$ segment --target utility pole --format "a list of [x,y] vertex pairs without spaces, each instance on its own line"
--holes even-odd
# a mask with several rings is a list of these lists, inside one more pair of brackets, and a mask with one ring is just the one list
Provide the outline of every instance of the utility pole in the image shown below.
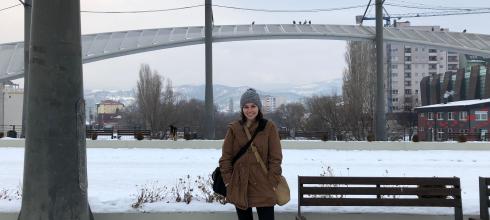
[[212,37],[213,23],[212,4],[212,0],[205,0],[205,72],[206,76],[205,83],[205,122],[204,129],[205,127],[204,135],[205,139],[214,139],[215,137],[214,103],[213,98],[213,91],[212,72],[213,68],[212,57]]
[[23,6],[24,4],[24,86],[23,105],[22,116],[21,137],[25,139],[26,133],[25,134],[26,129],[27,113],[28,98],[27,93],[28,95],[28,88],[29,82],[28,84],[29,74],[29,52],[30,40],[31,20],[31,16],[32,0],[25,0]]
[[377,81],[376,104],[376,113],[375,117],[376,131],[376,141],[386,141],[386,132],[385,99],[384,78],[383,67],[384,69],[383,58],[384,55],[383,50],[383,0],[376,0],[376,47]]
[[30,52],[29,59],[30,63],[27,114],[27,122],[23,181],[22,196],[22,206],[18,220],[47,220],[60,219],[83,220],[93,219],[87,200],[87,179],[85,125],[85,103],[83,97],[83,85],[81,47],[80,0],[34,0],[32,10]]

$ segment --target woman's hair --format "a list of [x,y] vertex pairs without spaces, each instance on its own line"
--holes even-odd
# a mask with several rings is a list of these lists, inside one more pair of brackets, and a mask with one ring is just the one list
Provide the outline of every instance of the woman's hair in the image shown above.
[[[247,121],[247,117],[245,116],[243,112],[243,107],[240,112],[241,112],[241,119],[240,121],[242,124],[246,122]],[[263,118],[263,114],[260,108],[258,109],[258,113],[256,117],[256,121],[258,121],[262,119]]]

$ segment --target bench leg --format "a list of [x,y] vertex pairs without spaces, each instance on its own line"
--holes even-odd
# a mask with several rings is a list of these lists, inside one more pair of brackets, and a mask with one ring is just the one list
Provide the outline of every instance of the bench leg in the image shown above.
[[463,220],[463,216],[462,209],[461,207],[455,207],[454,212],[455,210],[455,220]]

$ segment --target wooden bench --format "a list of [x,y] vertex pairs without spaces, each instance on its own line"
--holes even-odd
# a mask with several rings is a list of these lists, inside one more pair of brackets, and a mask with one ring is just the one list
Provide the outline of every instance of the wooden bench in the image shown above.
[[490,206],[489,198],[490,192],[488,186],[489,188],[490,182],[490,178],[480,177],[479,178],[479,182],[480,202],[480,219],[483,220],[489,220],[489,209],[488,209]]
[[146,138],[151,139],[151,132],[150,130],[146,130],[130,129],[118,129],[117,131],[118,139],[121,136],[127,136],[125,135],[135,136],[139,131],[144,137],[148,137]]
[[459,178],[440,178],[436,177],[430,178],[392,177],[320,177],[298,176],[298,211],[297,220],[303,220],[307,219],[301,214],[301,206],[390,206],[435,207],[454,207],[454,212],[455,220],[463,220],[460,183]]
[[91,138],[93,134],[96,134],[98,136],[111,136],[111,138],[112,140],[114,136],[114,133],[112,129],[87,129],[86,132],[86,136],[87,138]]

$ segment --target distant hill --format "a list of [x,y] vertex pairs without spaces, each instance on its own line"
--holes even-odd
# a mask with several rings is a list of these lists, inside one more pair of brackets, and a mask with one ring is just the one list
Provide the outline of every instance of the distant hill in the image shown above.
[[[279,100],[278,103],[285,103],[303,101],[305,97],[310,97],[314,95],[324,95],[341,94],[342,80],[340,79],[333,80],[317,82],[298,86],[290,85],[276,85],[264,88],[256,88],[258,92],[261,96],[268,95],[274,96]],[[235,87],[215,84],[213,90],[214,100],[220,111],[225,111],[229,108],[230,97],[233,101],[234,105],[234,110],[237,112],[240,98],[244,91],[250,87],[246,86]],[[126,105],[131,104],[135,99],[133,90],[106,91],[102,90],[85,91],[86,107],[95,109],[95,104],[105,99],[116,100],[121,102]],[[182,98],[187,99],[195,99],[204,100],[205,92],[205,85],[183,85],[174,87],[174,91]]]

